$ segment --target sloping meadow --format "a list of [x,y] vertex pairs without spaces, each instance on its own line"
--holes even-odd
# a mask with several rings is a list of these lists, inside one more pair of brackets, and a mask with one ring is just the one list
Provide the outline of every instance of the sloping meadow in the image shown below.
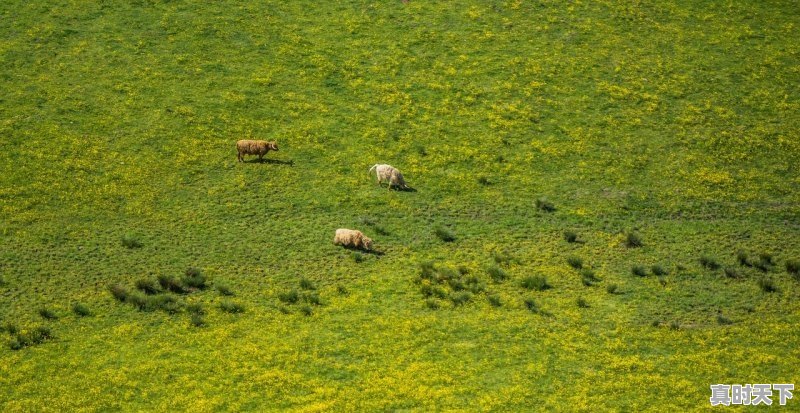
[[[101,2],[97,4],[4,2],[0,10],[0,107],[0,405],[3,411],[98,409],[219,411],[224,410],[639,410],[707,407],[710,383],[797,383],[797,340],[800,243],[798,55],[798,11],[788,2],[714,5],[679,2],[397,2],[217,2],[200,5],[182,1]],[[336,228],[357,228],[375,240],[376,252],[353,251],[332,245]],[[412,190],[387,190],[366,173],[377,162],[399,167]],[[236,162],[237,139],[277,140],[280,151]]]

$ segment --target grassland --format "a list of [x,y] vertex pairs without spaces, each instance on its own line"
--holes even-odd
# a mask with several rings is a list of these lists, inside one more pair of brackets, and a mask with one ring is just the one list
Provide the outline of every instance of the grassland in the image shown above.
[[[48,326],[53,337],[16,351],[6,344],[15,334],[0,332],[0,411],[126,410],[471,411],[620,411],[704,409],[713,383],[799,383],[800,280],[785,270],[787,261],[800,259],[800,30],[800,13],[793,1],[479,2],[188,2],[184,1],[30,2],[8,0],[0,6],[0,324],[15,324],[23,335]],[[132,290],[136,280],[182,275],[190,266],[200,269],[213,287],[176,297],[179,303],[203,306],[205,326],[195,327],[188,312],[141,311],[115,300],[107,289],[116,282]],[[354,254],[331,244],[334,229],[357,227],[373,238],[382,254]],[[377,161],[397,165],[416,192],[390,191],[371,182],[366,170]],[[277,140],[281,148],[265,162],[237,163],[234,142],[242,138]],[[775,264],[762,270],[736,262],[740,249],[753,258],[770,253]],[[570,266],[568,257],[580,258],[592,279]],[[641,247],[625,246],[629,232],[640,234]],[[243,305],[242,313],[222,311],[222,302]],[[76,302],[92,310],[86,318],[71,311]],[[551,202],[555,211],[537,209],[536,200]],[[564,231],[575,231],[580,242],[566,242]],[[234,296],[221,296],[215,285],[227,285]],[[771,279],[776,291],[763,291],[763,279]],[[294,289],[300,298],[292,305],[286,298]],[[455,236],[446,243],[435,230]],[[467,285],[439,279],[442,273]],[[652,275],[656,264],[668,274]],[[58,318],[42,318],[43,308]]]

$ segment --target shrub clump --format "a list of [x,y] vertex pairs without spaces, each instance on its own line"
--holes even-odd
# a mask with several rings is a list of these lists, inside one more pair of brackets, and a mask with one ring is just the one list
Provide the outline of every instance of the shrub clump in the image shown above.
[[163,274],[157,276],[158,283],[164,290],[169,291],[175,293],[182,294],[186,292],[182,284],[176,279],[172,276]]
[[198,328],[203,327],[207,325],[203,314],[193,313],[192,313],[190,317],[190,321],[191,325]]
[[797,276],[800,272],[800,260],[797,260],[791,259],[786,261],[785,266],[787,272],[793,275]]
[[505,270],[496,265],[492,265],[486,270],[494,282],[500,282],[504,281],[508,279],[508,275]]
[[596,275],[594,271],[588,268],[583,268],[580,272],[584,285],[589,286],[594,285],[594,283],[600,281],[600,280]]
[[115,299],[121,302],[126,302],[130,293],[127,288],[119,284],[114,284],[109,287],[110,292]]
[[659,276],[659,277],[668,275],[669,273],[665,268],[660,265],[656,264],[656,265],[651,266],[651,271],[654,275]]
[[293,304],[299,301],[300,296],[297,290],[293,289],[291,291],[283,292],[278,294],[278,299],[282,302],[288,304]]
[[579,270],[583,268],[583,260],[580,258],[575,256],[571,256],[567,258],[567,263],[573,268],[577,270]]
[[772,279],[768,277],[761,277],[763,278],[759,279],[758,284],[762,291],[769,293],[771,293],[779,291],[778,287]]
[[123,246],[129,249],[133,249],[142,248],[143,244],[137,237],[131,234],[127,234],[122,237],[121,241]]
[[207,279],[200,269],[195,267],[189,267],[185,272],[183,277],[181,281],[184,287],[189,288],[195,289],[202,290],[207,288]]
[[617,294],[618,292],[618,285],[614,283],[611,283],[613,284],[609,284],[606,288],[606,291],[610,294]]
[[135,282],[135,288],[143,292],[148,295],[152,295],[157,294],[161,291],[157,282],[151,279],[140,279]]
[[44,319],[47,320],[54,320],[58,319],[58,315],[55,312],[48,308],[44,307],[43,307],[38,310],[38,314]]
[[542,211],[545,212],[551,213],[556,211],[556,208],[554,204],[550,201],[543,197],[535,199],[535,205],[537,209]]
[[360,252],[356,251],[353,251],[351,255],[354,261],[354,262],[359,263],[364,262],[366,258],[365,255]]
[[583,241],[579,239],[578,234],[572,230],[568,230],[564,232],[564,239],[569,243],[582,243]]
[[242,304],[227,300],[220,301],[220,309],[225,312],[235,314],[242,313],[245,311],[245,307]]
[[581,308],[589,308],[590,306],[585,298],[581,297],[579,297],[576,302],[578,307]]
[[699,260],[700,264],[705,268],[713,271],[717,270],[722,267],[721,266],[713,257],[707,256],[702,256]]
[[502,302],[501,298],[497,295],[491,294],[493,295],[488,295],[487,298],[488,302],[494,307],[498,307],[502,306]]
[[643,246],[643,242],[641,236],[636,231],[631,231],[626,234],[625,245],[630,248],[635,248]]
[[640,277],[644,277],[647,276],[647,270],[644,266],[638,265],[634,265],[631,270],[633,274]]
[[521,285],[524,289],[542,291],[552,288],[552,286],[547,283],[546,277],[542,276],[528,276],[522,280]]
[[745,251],[739,250],[737,253],[737,260],[738,262],[741,266],[752,267],[753,265],[748,255]]
[[73,304],[72,309],[75,314],[81,317],[85,317],[93,315],[92,314],[92,313],[88,306],[84,304],[77,302]]
[[304,289],[305,290],[314,290],[317,288],[316,287],[312,281],[304,277],[300,279],[299,284],[300,288]]
[[473,296],[473,294],[467,291],[462,291],[458,292],[451,293],[449,297],[454,306],[460,306],[465,304],[471,300]]
[[741,276],[738,271],[738,270],[732,267],[725,267],[723,271],[726,277],[731,278],[740,278]]
[[223,296],[232,296],[235,294],[234,293],[227,284],[216,284],[215,282],[217,291]]
[[303,315],[308,316],[314,315],[313,314],[313,309],[311,306],[307,305],[304,305],[300,307],[300,311]]
[[440,308],[440,304],[439,301],[433,298],[427,298],[425,302],[426,307],[430,309],[435,310]]
[[764,272],[769,272],[775,265],[772,254],[764,252],[759,254],[759,262],[755,263],[755,267]]
[[434,231],[436,236],[440,239],[445,242],[452,242],[456,240],[456,237],[454,232],[447,228],[442,226],[437,226]]

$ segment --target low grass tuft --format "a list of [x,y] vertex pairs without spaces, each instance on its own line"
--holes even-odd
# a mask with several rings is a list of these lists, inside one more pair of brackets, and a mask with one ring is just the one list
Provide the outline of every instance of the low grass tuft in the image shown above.
[[553,287],[547,283],[546,277],[542,276],[529,276],[524,278],[521,282],[522,287],[529,290],[544,291]]
[[454,306],[460,306],[465,304],[471,300],[473,296],[473,294],[467,291],[460,291],[458,292],[454,292],[450,294],[449,298],[451,302],[452,302]]
[[502,306],[502,302],[501,298],[497,295],[492,294],[487,296],[487,301],[494,307],[500,307]]
[[282,302],[288,304],[293,304],[298,302],[300,298],[298,291],[294,289],[290,290],[291,291],[283,292],[278,294],[278,299]]
[[46,307],[43,307],[38,310],[38,313],[43,319],[48,320],[55,320],[59,318],[57,314],[52,310]]
[[225,296],[232,296],[236,295],[234,293],[227,284],[223,284],[215,283],[216,284],[216,288],[220,295]]
[[175,278],[169,275],[162,274],[157,276],[157,280],[162,289],[168,291],[175,293],[181,294],[186,293],[186,291],[182,284]]
[[713,271],[717,270],[722,267],[721,266],[716,260],[715,258],[708,256],[701,256],[699,260],[700,264],[705,268]]
[[437,226],[434,231],[435,235],[440,239],[445,242],[452,242],[456,240],[456,236],[454,232],[447,228],[442,226]]
[[578,237],[578,235],[575,231],[568,230],[564,232],[564,239],[569,243],[577,243],[581,242]]
[[187,288],[202,290],[206,289],[208,286],[207,282],[207,278],[202,272],[199,268],[194,267],[190,267],[185,271],[184,275],[181,280],[182,285]]
[[149,279],[140,279],[135,282],[135,288],[143,292],[148,295],[152,295],[160,293],[161,291],[158,284],[155,280]]
[[641,236],[636,231],[631,231],[626,234],[625,245],[629,248],[637,248],[643,246],[643,242]]
[[554,204],[550,201],[543,197],[541,198],[536,199],[535,204],[536,208],[541,211],[551,213],[556,211],[557,209]]
[[580,258],[576,256],[571,256],[567,258],[567,262],[570,266],[571,267],[577,270],[579,270],[583,268],[583,260]]
[[579,297],[576,302],[578,307],[581,308],[589,308],[590,306],[585,298],[581,297]]
[[488,273],[493,281],[498,283],[504,281],[508,279],[508,275],[505,270],[496,265],[491,265],[487,270]]
[[305,290],[315,290],[316,288],[315,284],[310,280],[304,277],[300,279],[299,284],[300,288],[304,289]]
[[245,306],[240,303],[235,302],[228,300],[224,300],[220,302],[219,306],[222,311],[233,314],[237,314],[245,312]]
[[143,247],[143,243],[139,239],[139,238],[131,234],[127,234],[122,237],[121,241],[123,246],[129,249],[137,249]]
[[640,277],[644,277],[648,275],[647,270],[644,266],[640,265],[634,265],[631,270],[632,274]]
[[779,290],[778,286],[775,283],[773,279],[765,276],[758,280],[758,285],[763,292],[770,293],[778,292]]
[[660,277],[661,276],[665,276],[669,274],[669,273],[665,268],[660,265],[656,264],[656,265],[651,266],[651,272],[655,275]]
[[87,305],[77,302],[73,304],[72,309],[75,314],[81,317],[85,317],[93,315],[90,309]]
[[126,302],[130,293],[127,288],[120,284],[114,284],[109,287],[110,292],[115,299],[121,302]]
[[611,284],[610,284],[606,287],[606,291],[610,294],[616,294],[619,292],[619,288],[617,284],[613,283]]

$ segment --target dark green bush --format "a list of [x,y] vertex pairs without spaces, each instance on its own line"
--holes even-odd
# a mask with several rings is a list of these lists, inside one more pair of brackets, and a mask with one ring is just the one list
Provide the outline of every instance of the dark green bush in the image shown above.
[[135,287],[146,294],[151,295],[158,294],[161,290],[157,282],[151,279],[140,279],[135,282]]
[[737,260],[739,264],[743,266],[752,267],[753,265],[749,258],[748,254],[744,251],[740,250],[737,253]]
[[467,291],[461,291],[459,292],[455,292],[449,295],[450,300],[454,306],[460,306],[465,304],[471,300],[473,296],[473,294]]
[[647,276],[647,270],[644,266],[638,265],[634,265],[631,270],[633,274],[640,277],[644,277]]
[[713,257],[707,256],[701,256],[699,260],[700,264],[705,268],[713,271],[718,270],[721,266]]
[[186,310],[191,314],[205,315],[206,314],[206,310],[205,309],[201,303],[192,303],[186,305]]
[[310,304],[317,305],[322,305],[322,302],[320,297],[318,293],[316,292],[307,292],[302,297],[304,301]]
[[583,268],[583,260],[580,258],[575,256],[571,256],[567,258],[567,263],[573,268],[577,270],[579,270]]
[[596,273],[592,270],[588,268],[585,268],[580,271],[581,278],[589,280],[593,282],[600,281],[600,280],[596,275]]
[[310,280],[304,277],[300,279],[299,284],[300,288],[304,289],[305,290],[315,290],[316,288],[315,284]]
[[796,276],[800,274],[800,261],[791,259],[787,260],[785,264],[786,270],[789,273]]
[[445,242],[451,242],[457,240],[454,232],[447,228],[442,226],[437,226],[434,231],[436,236]]
[[564,237],[567,242],[571,243],[575,243],[579,242],[578,235],[575,231],[568,230],[564,232]]
[[245,311],[245,307],[242,304],[227,300],[220,301],[220,309],[225,312],[235,314],[242,313]]
[[755,263],[755,267],[764,272],[769,272],[773,268],[775,263],[771,254],[765,252],[759,253],[759,262]]
[[542,197],[535,200],[535,205],[537,209],[548,213],[556,211],[556,208],[554,204],[545,198]]
[[577,303],[578,307],[583,308],[588,308],[590,307],[588,303],[585,298],[581,297],[580,296],[577,300]]
[[614,283],[607,285],[606,289],[609,294],[617,294],[618,292],[618,285]]
[[625,245],[630,248],[635,248],[643,246],[643,242],[641,236],[636,231],[630,231],[626,235]]
[[306,316],[310,316],[313,315],[313,310],[311,306],[307,305],[304,305],[299,308],[299,309],[302,314]]
[[779,289],[775,283],[771,278],[767,277],[763,277],[759,279],[758,284],[762,291],[769,293],[778,292]]
[[190,322],[192,326],[197,327],[202,327],[206,326],[206,323],[205,318],[203,314],[197,313],[192,313],[190,317]]
[[164,290],[180,294],[186,293],[186,291],[181,283],[176,279],[172,276],[163,274],[157,276],[158,283]]
[[654,275],[659,276],[664,276],[668,275],[668,271],[660,265],[655,265],[651,266],[651,271]]
[[448,279],[448,284],[453,291],[461,291],[466,289],[466,286],[462,279],[450,279],[449,281]]
[[121,302],[126,302],[128,297],[130,294],[127,288],[119,284],[114,284],[109,287],[110,292],[115,299]]
[[723,271],[727,278],[740,278],[741,276],[738,271],[738,270],[732,267],[725,267]]
[[197,289],[202,290],[208,288],[207,278],[202,272],[199,268],[193,267],[189,267],[185,272],[183,277],[181,281],[183,286],[187,288]]
[[232,296],[235,294],[234,293],[227,284],[225,284],[215,283],[217,291],[223,296]]
[[38,314],[44,319],[47,320],[54,320],[58,319],[58,315],[55,312],[48,308],[44,307],[43,307],[38,310]]
[[131,234],[127,234],[123,236],[121,241],[123,246],[129,249],[133,249],[140,248],[143,246],[142,242],[135,236]]
[[72,309],[75,314],[81,317],[91,316],[93,314],[92,313],[88,306],[84,304],[77,302],[73,304]]
[[300,297],[298,291],[294,289],[291,290],[286,292],[279,293],[278,296],[279,300],[287,304],[292,304],[297,303]]
[[523,300],[525,307],[532,312],[537,313],[541,311],[538,306],[534,299],[532,297],[528,297]]
[[521,282],[521,286],[526,289],[531,290],[544,291],[553,287],[547,283],[546,277],[542,276],[529,276],[524,278]]
[[502,306],[502,302],[500,297],[497,295],[492,294],[487,296],[487,299],[490,304],[495,307],[499,307]]
[[496,265],[491,265],[487,270],[488,273],[494,282],[499,282],[505,281],[508,277],[508,275],[503,269]]
[[733,321],[729,318],[725,316],[722,314],[717,314],[717,322],[721,325],[728,325],[733,324]]

